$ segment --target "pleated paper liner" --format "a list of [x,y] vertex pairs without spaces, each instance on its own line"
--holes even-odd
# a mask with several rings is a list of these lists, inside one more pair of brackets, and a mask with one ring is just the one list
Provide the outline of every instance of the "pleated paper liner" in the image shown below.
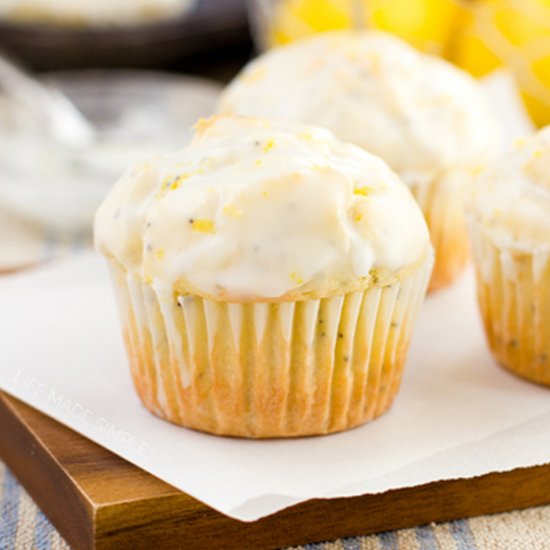
[[478,298],[489,345],[495,357],[502,366],[522,377],[546,385],[550,385],[550,250],[530,253],[497,246],[482,228],[472,221],[471,230],[477,276]]
[[429,228],[431,238],[436,254],[436,259],[429,286],[429,291],[434,291],[449,286],[463,271],[469,259],[468,235],[463,206],[463,184],[467,174],[460,170],[438,181],[413,187],[411,190],[424,215]]
[[398,390],[413,325],[424,297],[432,265],[431,256],[404,278],[391,284],[326,298],[292,302],[262,303],[230,303],[213,301],[196,296],[160,297],[153,288],[119,266],[112,266],[132,375],[139,396],[150,411],[176,424],[211,433],[258,438],[313,435],[341,431],[375,419],[389,408]]

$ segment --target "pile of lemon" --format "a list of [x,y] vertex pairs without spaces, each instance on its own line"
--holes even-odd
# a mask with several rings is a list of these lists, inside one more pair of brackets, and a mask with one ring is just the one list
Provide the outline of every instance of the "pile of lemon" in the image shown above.
[[550,0],[280,0],[274,3],[270,32],[267,38],[269,45],[283,44],[312,33],[332,29],[357,27],[376,28],[390,31],[404,38],[422,50],[442,55],[466,69],[476,76],[482,76],[505,64],[514,72],[529,111],[537,125],[550,124]]

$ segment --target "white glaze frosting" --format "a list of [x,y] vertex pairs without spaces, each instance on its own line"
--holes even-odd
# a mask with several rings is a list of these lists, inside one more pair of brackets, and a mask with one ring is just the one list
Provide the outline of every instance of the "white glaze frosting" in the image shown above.
[[480,162],[495,151],[499,140],[498,127],[477,82],[462,70],[439,58],[421,53],[392,35],[377,31],[339,31],[318,35],[266,53],[250,63],[225,91],[219,106],[219,112],[295,120],[327,127],[341,139],[354,143],[381,157],[410,185],[428,183],[440,177],[442,172]]
[[513,249],[530,253],[550,252],[550,126],[534,135],[518,141],[513,150],[508,152],[477,175],[469,206],[470,214],[474,220],[499,248],[506,249]]
[[270,122],[246,117],[217,117],[198,123],[195,139],[187,149],[173,155],[158,157],[135,167],[118,182],[97,213],[95,225],[96,244],[100,250],[148,282],[187,293],[228,300],[294,299],[298,296],[322,296],[345,292],[372,283],[373,268],[383,278],[424,260],[431,251],[427,227],[420,211],[407,188],[381,160],[352,145],[340,143],[326,130],[294,123]]
[[92,0],[88,1],[70,0],[0,0],[0,17],[16,21],[29,22],[52,22],[62,24],[76,24],[85,26],[104,25],[117,25],[141,22],[178,15],[184,12],[193,4],[195,0]]

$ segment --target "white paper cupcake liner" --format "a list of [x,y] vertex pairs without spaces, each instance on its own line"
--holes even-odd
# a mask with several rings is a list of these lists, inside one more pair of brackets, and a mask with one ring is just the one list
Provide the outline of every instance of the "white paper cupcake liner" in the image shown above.
[[479,303],[489,344],[494,355],[501,365],[523,377],[550,386],[550,250],[532,252],[515,250],[510,246],[497,246],[486,232],[483,227],[472,221],[471,226],[471,236],[477,276]]
[[157,292],[134,275],[114,264],[113,272],[133,379],[138,393],[146,407],[154,413],[174,423],[212,433],[250,437],[276,437],[320,434],[343,430],[363,423],[380,415],[389,408],[398,389],[413,324],[424,297],[432,265],[430,258],[406,278],[390,285],[322,299],[272,303],[230,303],[213,301],[194,296],[176,297]]
[[429,291],[445,287],[452,283],[464,269],[469,259],[468,235],[466,226],[463,202],[463,185],[466,175],[458,172],[433,183],[413,187],[411,190],[425,217],[428,225],[436,259],[429,286]]

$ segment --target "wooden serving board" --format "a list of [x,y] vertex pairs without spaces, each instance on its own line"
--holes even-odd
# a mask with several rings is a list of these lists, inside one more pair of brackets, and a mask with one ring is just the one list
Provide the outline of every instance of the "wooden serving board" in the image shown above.
[[185,549],[237,549],[274,548],[364,534],[550,503],[550,465],[515,470],[507,473],[495,473],[471,479],[437,482],[411,488],[389,491],[383,494],[326,500],[311,500],[252,523],[243,523],[227,517],[152,476],[19,401],[0,392],[0,456],[19,479],[74,550],[132,550],[164,548],[172,550]]

